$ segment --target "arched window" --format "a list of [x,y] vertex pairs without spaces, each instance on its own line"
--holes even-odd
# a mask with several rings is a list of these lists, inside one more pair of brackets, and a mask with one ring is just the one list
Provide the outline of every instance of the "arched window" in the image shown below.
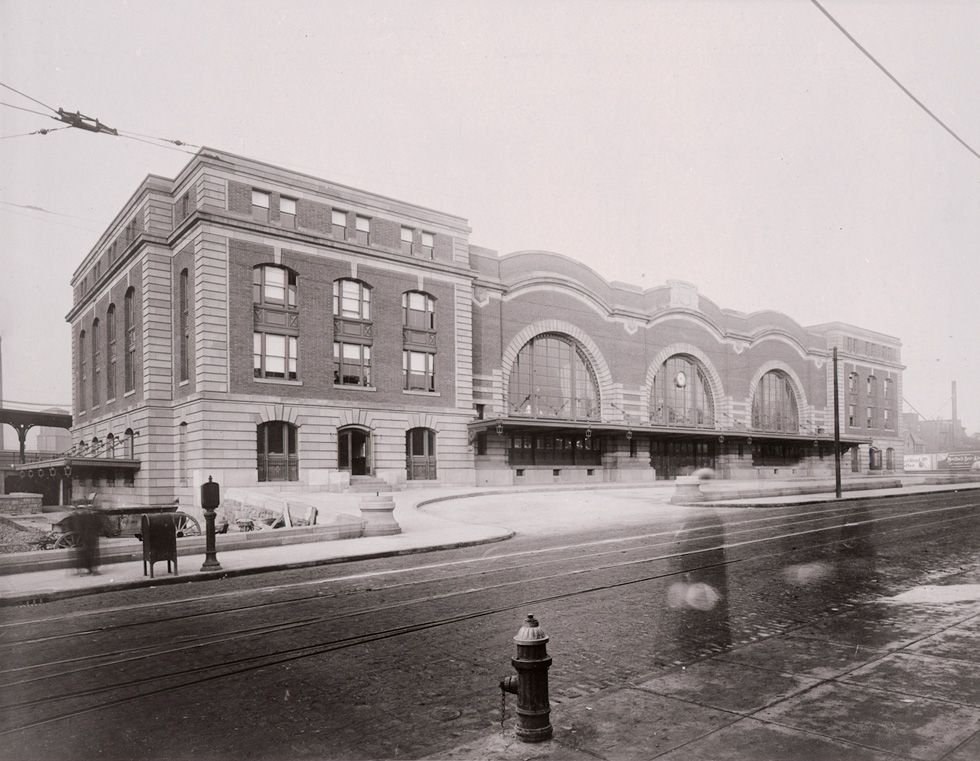
[[348,319],[371,320],[371,287],[360,281],[351,279],[340,279],[333,282],[333,316]]
[[253,378],[296,380],[298,376],[298,356],[299,316],[297,304],[297,277],[293,271],[276,265],[260,265],[253,268],[253,305],[254,322],[253,339]]
[[774,370],[766,373],[759,382],[752,403],[752,427],[756,430],[797,433],[799,429],[799,419],[797,401],[789,377],[781,371]]
[[185,268],[180,272],[178,293],[179,313],[179,378],[181,382],[189,380],[189,334],[190,330],[189,307],[189,292],[188,287],[189,271]]
[[508,391],[509,409],[511,414],[575,420],[599,420],[599,389],[593,370],[581,349],[567,337],[556,334],[541,334],[524,345],[518,354],[511,372]]
[[867,377],[867,382],[866,395],[871,396],[875,395],[876,391],[876,378],[873,374]]
[[92,358],[92,406],[95,407],[100,404],[101,382],[101,343],[100,322],[97,317],[92,324],[91,344]]
[[180,423],[178,430],[178,481],[181,486],[187,486],[189,482],[187,470],[187,439],[188,423],[185,421]]
[[88,349],[86,341],[87,337],[87,331],[83,330],[79,332],[78,347],[78,402],[77,407],[80,412],[86,408],[87,374],[87,363],[86,358]]
[[124,327],[125,335],[124,372],[125,378],[124,389],[127,393],[135,389],[136,366],[136,327],[134,297],[136,288],[130,287],[126,292],[124,300]]
[[876,447],[871,447],[869,450],[869,470],[882,470],[882,453],[880,449]]
[[297,427],[285,421],[271,421],[257,425],[257,464],[259,481],[298,481]]
[[890,447],[885,450],[885,469],[890,471],[895,469],[894,449]]
[[403,322],[404,327],[426,330],[434,330],[434,300],[428,293],[417,291],[408,291],[403,294],[402,300]]
[[373,325],[371,321],[371,287],[361,281],[350,279],[337,279],[333,284],[334,341],[333,346],[335,385],[371,386],[371,348],[373,341]]
[[106,315],[106,342],[107,352],[106,375],[106,391],[107,401],[115,400],[116,392],[117,344],[116,343],[116,310],[114,304],[109,305]]
[[283,307],[297,307],[297,296],[296,273],[284,267],[273,265],[261,265],[253,268],[253,303]]
[[127,428],[124,433],[125,440],[124,441],[124,457],[127,459],[135,459],[135,446],[134,448],[135,433],[132,428]]
[[650,410],[651,423],[672,426],[714,427],[713,405],[708,378],[701,364],[693,357],[686,355],[674,355],[666,360],[658,370],[651,389]]
[[106,455],[111,458],[115,458],[115,452],[116,440],[113,433],[108,433],[106,439]]

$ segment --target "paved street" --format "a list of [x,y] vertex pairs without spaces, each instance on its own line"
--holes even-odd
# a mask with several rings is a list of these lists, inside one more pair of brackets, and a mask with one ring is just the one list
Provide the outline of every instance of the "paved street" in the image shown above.
[[[648,492],[639,489],[583,494],[521,494],[506,503],[482,498],[443,503],[427,509],[460,520],[503,524],[518,532],[510,541],[455,550],[185,585],[123,591],[5,611],[0,633],[3,656],[3,758],[33,758],[402,758],[487,755],[485,740],[500,733],[500,677],[511,672],[512,638],[526,613],[534,613],[550,636],[551,688],[558,736],[590,758],[596,754],[571,717],[591,709],[590,701],[636,685],[665,684],[708,656],[725,654],[728,671],[715,665],[714,689],[744,711],[752,695],[738,689],[744,674],[730,664],[752,664],[758,643],[791,633],[798,641],[834,632],[838,623],[862,615],[858,604],[975,570],[979,523],[971,492],[763,509],[670,507],[650,513]],[[895,604],[867,623],[867,640],[826,645],[810,653],[810,672],[782,685],[787,696],[878,649],[883,652],[920,618],[962,617],[963,609],[952,604],[923,610]],[[980,697],[971,705],[955,705],[952,729],[968,739],[980,715]],[[605,757],[653,757],[678,747],[660,737],[638,750],[625,746]],[[652,704],[641,723],[656,730],[684,726],[684,717],[661,715]],[[889,749],[901,757],[931,757],[910,746]],[[854,742],[877,748],[873,726]],[[621,705],[608,720],[637,718]],[[778,724],[781,709],[775,704],[767,716]],[[962,665],[965,676],[977,672],[975,662]],[[881,688],[881,672],[866,678]],[[725,714],[718,713],[716,730],[726,725]],[[514,720],[511,696],[506,722]],[[961,637],[979,636],[967,626]],[[933,689],[942,700],[942,679]]]

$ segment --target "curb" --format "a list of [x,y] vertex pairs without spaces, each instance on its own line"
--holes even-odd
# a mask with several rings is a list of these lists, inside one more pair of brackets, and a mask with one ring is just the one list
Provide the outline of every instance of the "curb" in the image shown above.
[[226,570],[203,572],[199,571],[183,577],[170,575],[152,578],[146,577],[138,580],[74,589],[43,591],[0,598],[0,608],[40,604],[65,599],[115,591],[123,591],[135,589],[238,577],[268,572],[299,569],[350,562],[411,555],[435,551],[454,549],[506,541],[514,536],[516,532],[510,530],[505,534],[483,539],[448,542],[442,544],[362,554],[339,556],[321,559]]

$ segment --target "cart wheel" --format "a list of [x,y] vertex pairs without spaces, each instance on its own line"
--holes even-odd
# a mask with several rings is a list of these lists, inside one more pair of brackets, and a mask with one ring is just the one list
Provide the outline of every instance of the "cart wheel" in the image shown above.
[[72,548],[77,547],[80,543],[80,536],[77,532],[71,531],[61,535],[57,540],[53,546],[57,549]]
[[174,522],[177,537],[192,536],[196,536],[201,535],[201,531],[200,526],[196,519],[186,513],[180,512],[176,512]]

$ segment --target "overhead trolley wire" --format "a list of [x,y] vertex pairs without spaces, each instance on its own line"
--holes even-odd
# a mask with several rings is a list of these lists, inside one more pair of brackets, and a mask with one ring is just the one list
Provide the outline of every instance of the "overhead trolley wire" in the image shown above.
[[39,129],[28,133],[22,133],[11,135],[4,135],[0,136],[0,139],[5,139],[28,136],[39,135],[46,135],[52,132],[58,131],[71,128],[69,124],[63,127]]
[[16,89],[0,81],[0,86],[10,90],[26,98],[31,101],[48,109],[57,114],[60,112],[56,109],[27,94]]
[[946,124],[921,101],[914,95],[893,75],[864,47],[816,0],[809,1],[828,18],[833,25],[915,103],[975,157],[980,159],[980,154]]

